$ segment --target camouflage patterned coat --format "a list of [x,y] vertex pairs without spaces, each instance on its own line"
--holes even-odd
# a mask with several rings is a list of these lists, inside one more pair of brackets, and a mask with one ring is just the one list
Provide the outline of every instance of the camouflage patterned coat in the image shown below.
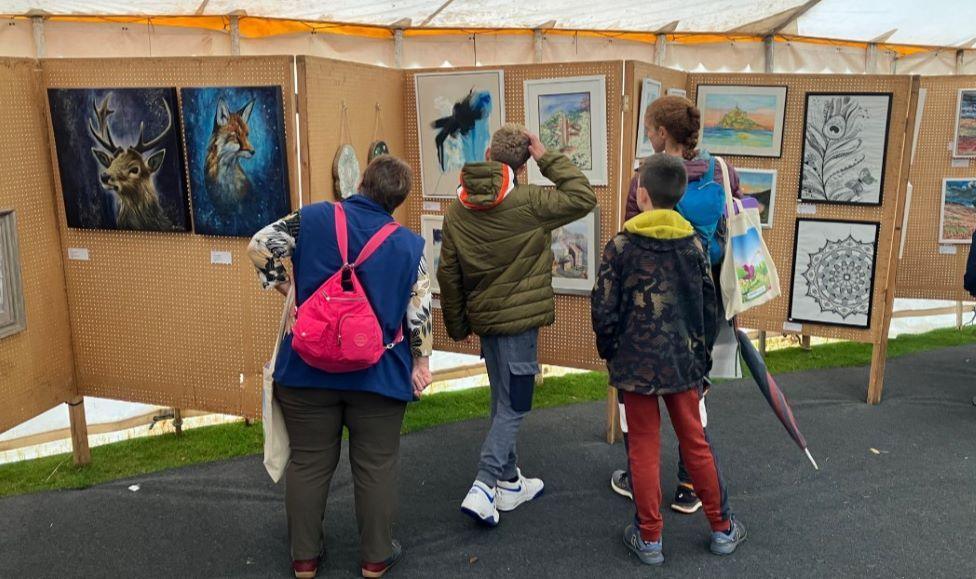
[[710,354],[717,330],[714,286],[705,256],[689,222],[673,210],[657,210],[640,214],[627,222],[624,231],[613,238],[605,247],[597,281],[592,294],[592,321],[600,356],[607,361],[611,384],[620,390],[655,395],[677,393],[697,387],[711,368]]

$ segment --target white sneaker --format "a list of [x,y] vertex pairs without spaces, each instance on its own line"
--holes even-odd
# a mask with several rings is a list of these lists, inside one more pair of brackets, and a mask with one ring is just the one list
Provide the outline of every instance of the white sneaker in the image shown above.
[[524,477],[519,469],[518,472],[518,481],[514,483],[505,481],[498,481],[496,497],[496,502],[498,510],[505,512],[512,511],[522,504],[533,500],[539,497],[544,492],[544,484],[541,479]]
[[490,527],[494,527],[499,523],[500,515],[495,503],[496,499],[496,489],[490,487],[480,481],[475,481],[461,505],[461,511],[475,520],[480,523]]

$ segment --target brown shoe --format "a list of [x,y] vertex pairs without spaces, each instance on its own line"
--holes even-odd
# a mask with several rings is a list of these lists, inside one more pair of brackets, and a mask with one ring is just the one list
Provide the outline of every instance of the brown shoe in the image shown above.
[[374,579],[384,577],[387,572],[401,560],[403,555],[401,546],[398,542],[394,540],[392,545],[393,549],[393,553],[389,558],[382,562],[378,563],[373,563],[363,562],[361,569],[363,578]]

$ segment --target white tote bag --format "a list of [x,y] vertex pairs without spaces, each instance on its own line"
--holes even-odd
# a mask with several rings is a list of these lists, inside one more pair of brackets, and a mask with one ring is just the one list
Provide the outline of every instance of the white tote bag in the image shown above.
[[285,334],[295,301],[295,291],[293,285],[286,299],[271,360],[264,366],[263,377],[263,389],[262,406],[264,441],[264,466],[272,479],[276,484],[283,475],[290,458],[290,449],[288,433],[285,426],[282,409],[274,397],[274,380],[273,376],[276,362],[282,340]]
[[726,211],[728,228],[724,257],[721,270],[721,286],[727,319],[780,296],[780,285],[777,270],[763,238],[760,214],[757,208],[745,208],[740,200],[732,195],[728,167],[722,158],[715,158],[721,167],[726,197]]

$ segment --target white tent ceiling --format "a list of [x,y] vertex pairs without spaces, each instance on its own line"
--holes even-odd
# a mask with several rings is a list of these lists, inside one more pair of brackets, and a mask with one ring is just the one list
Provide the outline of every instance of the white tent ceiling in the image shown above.
[[537,28],[554,20],[557,29],[584,30],[699,32],[761,34],[780,32],[805,36],[860,41],[879,40],[894,44],[970,47],[976,34],[976,0],[723,0],[619,0],[611,3],[589,0],[415,0],[378,1],[368,0],[49,0],[0,0],[0,15],[22,15],[38,9],[49,15],[157,16],[226,15],[242,11],[246,16],[388,26],[408,18],[412,28]]

